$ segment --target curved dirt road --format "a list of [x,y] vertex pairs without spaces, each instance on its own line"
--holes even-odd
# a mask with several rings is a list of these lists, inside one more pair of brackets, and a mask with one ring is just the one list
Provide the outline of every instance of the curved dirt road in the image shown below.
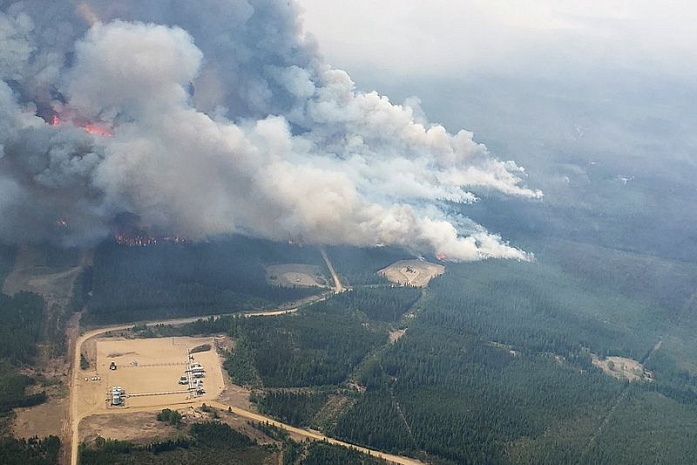
[[[82,346],[87,340],[108,332],[132,328],[134,323],[117,325],[90,330],[77,337],[73,349],[73,363],[70,381],[70,418],[71,440],[71,452],[70,465],[78,465],[79,425],[82,419],[92,414],[94,412],[79,413],[79,401],[77,394],[77,388],[81,376],[80,369],[80,358]],[[267,422],[275,426],[283,428],[293,433],[312,440],[318,440],[347,447],[352,447],[371,456],[378,457],[399,465],[423,465],[423,463],[415,459],[388,454],[357,446],[325,436],[319,432],[311,431],[287,425],[262,415],[236,407],[226,405],[218,401],[209,401],[208,405],[224,410],[231,409],[234,414],[258,422]],[[189,323],[212,316],[225,316],[223,315],[201,316],[145,322],[150,325],[157,324],[175,325]],[[259,316],[277,316],[296,312],[298,308],[265,312],[256,312],[243,314],[248,317]],[[114,414],[145,411],[159,411],[163,406],[153,407],[133,408],[112,413]],[[188,401],[171,406],[176,408],[177,405],[191,405],[193,402]]]
[[[116,325],[94,329],[86,332],[76,338],[72,354],[73,361],[70,379],[70,416],[69,420],[71,435],[71,457],[70,461],[71,465],[77,465],[78,461],[78,447],[79,440],[78,427],[80,422],[83,418],[92,414],[92,411],[86,414],[80,415],[79,410],[78,390],[77,389],[81,375],[80,370],[80,358],[82,351],[82,345],[88,340],[92,338],[111,331],[125,330],[133,327],[135,323]],[[213,316],[227,316],[225,315],[206,315],[201,316],[145,322],[145,324],[152,325],[162,324],[167,325],[177,325],[190,323]],[[243,315],[250,317],[252,316],[277,315],[287,314],[296,312],[298,308],[286,310],[248,313]]]

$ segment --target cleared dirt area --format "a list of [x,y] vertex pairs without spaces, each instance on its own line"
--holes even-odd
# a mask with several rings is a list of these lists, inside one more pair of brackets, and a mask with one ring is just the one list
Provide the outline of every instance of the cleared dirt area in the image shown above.
[[12,432],[15,437],[27,439],[36,436],[41,437],[45,437],[50,435],[61,436],[65,427],[67,413],[69,401],[68,397],[64,393],[56,395],[49,391],[49,401],[34,407],[14,409],[15,417],[12,423]]
[[298,286],[307,287],[328,287],[328,283],[321,267],[312,265],[302,264],[282,264],[269,266],[266,271],[266,279],[269,284],[284,287],[294,287]]
[[431,279],[444,273],[446,268],[442,265],[418,260],[401,260],[377,272],[384,276],[391,282],[402,285],[408,285],[418,287],[426,287]]
[[82,421],[79,427],[79,437],[81,442],[94,440],[98,436],[105,438],[145,443],[157,438],[164,438],[170,436],[177,430],[174,426],[156,420],[157,411],[151,412],[134,412],[128,415],[113,415],[107,414],[90,416]]
[[[88,370],[81,371],[81,375],[77,386],[79,402],[78,408],[81,418],[85,415],[132,408],[166,406],[194,402],[203,402],[217,398],[224,386],[220,360],[215,350],[193,354],[194,361],[201,364],[205,370],[204,386],[206,393],[200,396],[195,396],[187,389],[188,385],[179,384],[180,377],[186,375],[188,350],[203,344],[215,345],[213,338],[185,338],[127,339],[96,339],[96,363]],[[108,392],[115,386],[122,387],[127,395],[122,406],[112,406]],[[113,361],[116,365],[116,370],[108,369]]]
[[[227,385],[218,399],[209,400],[210,390],[205,396],[195,399],[183,400],[172,403],[141,407],[132,406],[121,408],[107,407],[106,394],[107,386],[99,370],[103,369],[100,354],[138,352],[134,347],[100,347],[100,342],[107,341],[100,335],[128,329],[133,325],[116,325],[108,327],[90,330],[75,338],[73,351],[74,367],[79,367],[80,353],[94,341],[93,351],[96,355],[94,366],[87,370],[76,368],[71,376],[70,413],[69,434],[71,438],[69,464],[78,465],[78,446],[81,438],[96,434],[87,427],[78,427],[83,421],[89,426],[89,418],[95,415],[105,415],[113,418],[116,426],[125,418],[135,418],[134,415],[142,413],[152,414],[163,408],[168,408],[182,412],[188,420],[191,415],[193,420],[202,418],[201,407],[203,403],[218,410],[222,420],[243,427],[249,421],[268,423],[286,429],[294,440],[317,440],[348,447],[353,447],[370,455],[383,458],[389,462],[404,465],[420,465],[424,464],[416,459],[401,457],[351,445],[325,436],[314,431],[297,428],[277,421],[249,410],[248,390],[232,385],[217,365],[222,387],[224,380]],[[217,338],[163,338],[158,341],[187,340],[186,345],[191,348],[213,341]],[[190,317],[149,322],[149,324],[166,324],[175,325],[189,323],[195,321],[201,317]],[[153,339],[136,340],[123,338],[113,339],[107,340],[131,343],[141,341],[153,341]],[[111,427],[108,420],[95,420],[98,428]],[[218,354],[212,350],[203,354],[214,354],[219,363]],[[200,358],[196,359],[208,369],[207,363]],[[96,375],[99,379],[92,381],[91,377]],[[136,431],[137,426],[133,425],[130,430]],[[89,385],[103,385],[102,388]],[[208,390],[213,384],[205,386]],[[152,422],[148,416],[145,421]]]
[[229,376],[225,373],[223,373],[225,388],[218,398],[220,402],[226,405],[246,410],[253,410],[254,408],[250,400],[251,389],[239,385],[233,384]]
[[79,266],[58,268],[48,267],[41,265],[42,258],[40,253],[28,245],[19,249],[14,269],[7,277],[3,285],[3,293],[11,295],[21,291],[35,292],[43,296],[49,308],[54,304],[63,306],[68,304],[72,295],[73,284],[75,279],[85,267],[92,265],[93,251],[89,250],[80,251]]
[[592,353],[592,363],[596,366],[602,369],[605,373],[618,379],[625,379],[631,382],[642,381],[653,381],[654,377],[653,373],[645,368],[641,363],[635,360],[627,358],[614,356],[607,357],[602,360],[596,355]]
[[392,343],[396,343],[399,339],[405,335],[407,330],[405,329],[396,329],[398,330],[394,330],[389,333],[389,342]]

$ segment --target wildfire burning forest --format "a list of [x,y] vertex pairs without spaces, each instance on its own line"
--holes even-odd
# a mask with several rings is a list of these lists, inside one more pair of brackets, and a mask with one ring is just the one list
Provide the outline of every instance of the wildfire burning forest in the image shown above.
[[[397,105],[376,92],[359,92],[348,74],[323,62],[315,41],[304,31],[297,4],[283,0],[182,2],[177,0],[145,3],[133,0],[68,2],[4,1],[0,19],[3,33],[0,54],[0,212],[5,220],[0,227],[0,239],[11,242],[51,240],[65,245],[90,244],[115,233],[110,227],[115,216],[127,211],[138,215],[146,228],[196,239],[232,233],[277,240],[300,236],[307,244],[367,246],[393,245],[458,261],[497,257],[527,260],[532,257],[469,219],[451,213],[451,205],[461,207],[479,200],[475,192],[482,190],[537,200],[543,194],[524,185],[525,172],[513,162],[497,160],[465,130],[452,134],[438,124],[428,122],[415,99]],[[68,226],[56,226],[55,217],[64,218]]]

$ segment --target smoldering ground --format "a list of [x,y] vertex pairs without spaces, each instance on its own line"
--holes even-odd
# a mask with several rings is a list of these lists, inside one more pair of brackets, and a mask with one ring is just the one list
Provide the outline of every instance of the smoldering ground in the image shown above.
[[135,212],[148,227],[197,239],[219,234],[239,233],[276,240],[300,238],[311,244],[396,245],[423,252],[444,254],[450,260],[472,260],[490,257],[525,259],[529,256],[471,221],[449,214],[448,202],[469,203],[478,200],[471,190],[485,188],[509,195],[539,200],[543,194],[524,185],[524,171],[514,163],[497,160],[465,130],[451,135],[441,125],[429,123],[414,98],[399,106],[376,92],[358,92],[348,74],[325,64],[313,39],[304,33],[297,5],[282,0],[122,1],[57,2],[25,1],[0,3],[0,42],[0,239],[14,242],[51,239],[67,244],[95,241],[107,234],[114,217],[121,212]]

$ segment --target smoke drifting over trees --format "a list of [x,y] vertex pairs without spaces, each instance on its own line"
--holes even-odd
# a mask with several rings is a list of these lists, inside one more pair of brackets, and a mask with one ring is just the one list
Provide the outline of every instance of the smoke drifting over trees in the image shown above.
[[536,199],[543,195],[523,185],[524,171],[514,163],[495,160],[466,130],[451,135],[440,125],[428,123],[415,100],[398,106],[376,93],[357,92],[349,75],[324,63],[312,38],[304,34],[295,3],[280,0],[130,1],[43,2],[39,1],[0,2],[0,240],[18,241],[52,239],[67,244],[95,241],[109,233],[113,218],[120,212],[136,212],[147,227],[196,239],[218,234],[237,233],[278,240],[298,237],[311,244],[398,245],[422,252],[445,254],[450,260],[474,260],[489,257],[525,259],[529,256],[471,221],[448,215],[447,202],[470,203],[477,200],[471,190],[486,188],[507,195]]

